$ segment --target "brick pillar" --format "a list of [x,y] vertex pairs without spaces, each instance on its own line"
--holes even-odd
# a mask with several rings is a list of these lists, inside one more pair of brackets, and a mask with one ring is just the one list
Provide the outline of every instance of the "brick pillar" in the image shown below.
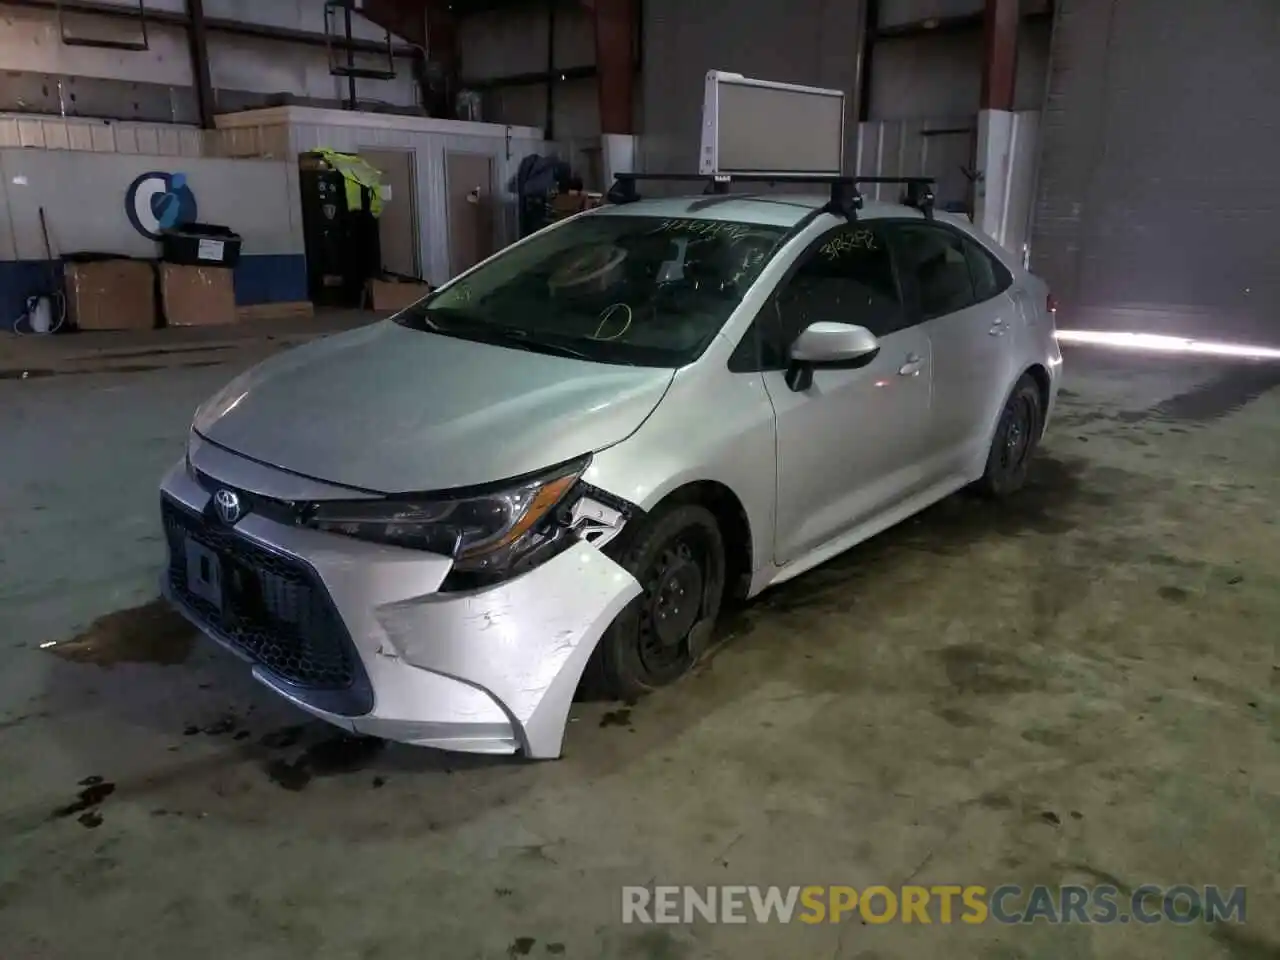
[[636,10],[634,0],[590,0],[593,10],[599,109],[602,134],[634,134],[634,51]]
[[986,0],[984,22],[984,50],[982,80],[981,109],[1009,111],[1013,110],[1016,73],[1019,18],[1019,0]]

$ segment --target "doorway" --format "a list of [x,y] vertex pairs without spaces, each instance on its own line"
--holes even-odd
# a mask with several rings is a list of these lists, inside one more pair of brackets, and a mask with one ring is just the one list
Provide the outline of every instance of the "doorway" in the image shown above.
[[421,280],[418,238],[415,181],[415,156],[412,150],[362,149],[358,151],[360,157],[380,171],[383,190],[383,207],[378,225],[381,253],[381,267],[383,271]]
[[493,190],[494,170],[493,159],[490,155],[448,151],[445,155],[445,172],[449,242],[450,274],[455,276],[494,253],[495,216]]
[[974,216],[975,202],[974,184],[976,176],[976,129],[971,126],[939,129],[925,129],[921,135],[926,141],[926,161],[923,175],[935,177],[935,201],[939,209],[965,214],[972,220]]

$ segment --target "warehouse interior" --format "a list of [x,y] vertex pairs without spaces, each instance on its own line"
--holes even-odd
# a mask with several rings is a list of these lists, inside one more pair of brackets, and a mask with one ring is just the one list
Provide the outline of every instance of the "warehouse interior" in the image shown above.
[[[1280,921],[1266,909],[1277,871],[1280,564],[1280,275],[1276,234],[1280,4],[1270,0],[296,0],[0,0],[0,782],[0,958],[491,958],[905,960],[947,954],[959,960],[1259,960],[1280,956]],[[437,288],[547,225],[608,204],[615,173],[697,174],[708,70],[842,94],[845,176],[931,178],[937,209],[964,219],[1047,285],[1062,347],[1062,389],[1025,489],[999,508],[960,492],[815,569],[728,610],[690,674],[639,699],[574,702],[558,761],[470,755],[342,735],[256,683],[244,665],[172,612],[157,588],[167,549],[156,502],[161,477],[188,453],[193,413],[260,363],[375,330]],[[1048,890],[1152,903],[1152,920],[911,920],[887,896],[952,890]],[[679,914],[655,923],[626,920],[627,890],[764,890],[824,890],[833,908],[817,922]],[[645,183],[645,197],[702,192],[700,181]],[[1206,916],[1200,905],[1221,894],[1241,907],[1230,922]],[[862,187],[866,201],[897,202],[894,183]],[[298,409],[298,432],[315,437],[331,426]],[[785,182],[730,192],[788,192]]]
[[[281,157],[259,146],[256,155],[219,132],[237,114],[257,109],[354,109],[356,115],[405,116],[503,126],[501,145],[471,146],[495,157],[485,251],[514,239],[517,230],[509,181],[521,156],[538,152],[562,155],[595,191],[608,187],[610,140],[633,138],[616,159],[640,171],[675,171],[695,161],[701,78],[708,68],[845,90],[849,100],[847,163],[857,174],[933,175],[942,202],[970,210],[1013,180],[1008,210],[986,227],[1049,279],[1065,320],[1078,327],[1207,334],[1264,342],[1276,293],[1265,242],[1269,167],[1277,150],[1260,99],[1274,73],[1275,10],[1258,0],[1225,21],[1197,3],[1171,22],[1159,3],[1010,1],[989,16],[970,0],[885,0],[787,5],[709,2],[693,8],[665,0],[416,2],[208,4],[24,0],[5,4],[0,147],[103,144],[113,126],[122,151],[189,157]],[[395,264],[437,285],[469,257],[450,254],[442,157],[415,161],[415,218],[393,217]],[[39,238],[29,234],[0,245],[0,264],[38,259]],[[1013,142],[988,139],[980,118],[990,109],[1014,114]],[[1242,91],[1226,111],[1213,99],[1221,88]],[[403,237],[410,218],[432,227],[409,242]],[[1234,148],[1203,155],[1195,146],[1226,142]],[[1012,171],[988,170],[1011,150]],[[1189,116],[1196,116],[1202,136],[1187,137]],[[1224,63],[1215,52],[1229,42],[1235,55]],[[1195,202],[1169,202],[1190,189]]]

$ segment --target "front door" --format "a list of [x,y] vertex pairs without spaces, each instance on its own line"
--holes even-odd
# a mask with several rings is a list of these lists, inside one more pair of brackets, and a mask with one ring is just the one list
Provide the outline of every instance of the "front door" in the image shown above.
[[399,275],[417,278],[421,277],[418,252],[417,215],[415,196],[414,153],[407,150],[390,150],[360,148],[359,155],[371,165],[380,171],[383,189],[383,206],[378,225],[383,270]]
[[[882,232],[870,223],[840,225],[813,244],[764,310],[765,384],[775,411],[777,438],[777,507],[774,562],[785,565],[924,489],[929,479],[920,472],[930,413],[931,353],[929,339],[905,312],[892,258]],[[786,350],[804,328],[821,320],[863,325],[879,338],[880,351],[866,363],[838,368],[817,367],[807,388],[795,391],[786,383]]]
[[450,266],[451,276],[455,276],[494,253],[495,230],[493,184],[493,159],[488,155],[449,151],[445,157]]

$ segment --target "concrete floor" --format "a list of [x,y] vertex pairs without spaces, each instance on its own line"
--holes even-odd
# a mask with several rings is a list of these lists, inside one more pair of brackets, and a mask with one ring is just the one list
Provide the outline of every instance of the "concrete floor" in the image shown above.
[[[1002,508],[959,497],[750,605],[728,621],[720,651],[690,679],[627,710],[586,704],[577,710],[563,761],[539,764],[468,759],[403,748],[347,749],[254,684],[235,661],[192,637],[152,602],[162,553],[153,487],[178,454],[192,407],[234,371],[225,367],[0,383],[0,957],[30,960],[137,956],[219,960],[446,957],[717,958],[1069,958],[1280,958],[1277,709],[1280,704],[1280,547],[1274,506],[1280,493],[1280,397],[1278,368],[1212,368],[1177,360],[1117,361],[1079,353],[1068,358],[1067,394],[1028,491]],[[635,883],[896,884],[913,883],[1213,883],[1251,887],[1247,927],[1133,927],[748,926],[633,927],[620,924],[620,886]],[[80,636],[58,656],[39,645]]]

